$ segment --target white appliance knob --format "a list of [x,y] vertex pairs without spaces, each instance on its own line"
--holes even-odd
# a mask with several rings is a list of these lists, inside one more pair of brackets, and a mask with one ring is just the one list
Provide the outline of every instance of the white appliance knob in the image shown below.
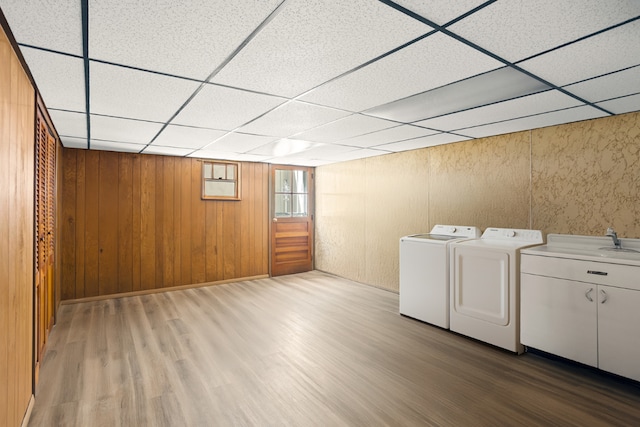
[[456,227],[450,227],[450,231],[451,233],[455,233],[457,231]]
[[515,231],[511,230],[506,233],[507,238],[508,237],[515,237],[516,233]]

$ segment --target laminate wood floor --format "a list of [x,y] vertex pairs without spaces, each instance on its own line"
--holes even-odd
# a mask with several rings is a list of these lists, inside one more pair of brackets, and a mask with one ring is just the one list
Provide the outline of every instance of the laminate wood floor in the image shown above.
[[530,354],[519,356],[398,315],[398,295],[315,271],[283,277],[62,306],[58,322],[51,335],[29,426],[511,426],[570,426],[640,425],[640,385],[584,368]]

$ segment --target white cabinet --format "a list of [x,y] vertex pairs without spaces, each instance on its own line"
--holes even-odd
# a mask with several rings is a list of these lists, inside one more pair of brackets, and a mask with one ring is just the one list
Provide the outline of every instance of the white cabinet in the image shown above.
[[640,381],[640,267],[636,266],[540,256],[523,253],[521,259],[521,341],[524,345],[554,354],[610,372]]

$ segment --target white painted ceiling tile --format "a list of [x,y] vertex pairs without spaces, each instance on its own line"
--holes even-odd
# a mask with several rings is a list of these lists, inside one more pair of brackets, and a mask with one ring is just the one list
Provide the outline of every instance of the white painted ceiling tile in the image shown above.
[[318,144],[309,149],[291,156],[290,157],[296,156],[311,159],[316,159],[320,160],[327,159],[334,159],[338,155],[348,152],[353,151],[355,147],[342,145],[332,144],[326,144],[318,143]]
[[338,154],[335,156],[328,156],[323,160],[345,161],[361,159],[365,158],[378,156],[388,154],[392,151],[379,149],[359,148],[361,149],[356,149],[343,153]]
[[518,64],[524,69],[554,84],[561,86],[581,81],[586,79],[640,64],[640,20],[634,22],[553,51]]
[[596,104],[603,108],[616,114],[620,114],[637,111],[640,111],[640,94],[634,95],[618,98]]
[[239,131],[249,133],[268,135],[276,137],[287,137],[342,118],[351,113],[331,108],[309,104],[302,102],[292,101],[283,104],[277,108],[252,122],[240,128]]
[[362,147],[371,147],[424,136],[436,133],[435,131],[410,125],[401,125],[395,127],[363,135],[358,136],[348,139],[337,141],[337,143],[349,146]]
[[226,59],[277,6],[282,0],[246,1],[202,0],[190,0],[186,3],[167,0],[150,1],[100,1],[90,0],[89,5],[90,30],[89,35],[89,51],[91,57],[103,60],[176,75],[204,79]]
[[369,133],[396,126],[396,123],[385,120],[361,115],[355,114],[347,117],[296,135],[295,138],[300,139],[319,142],[331,142]]
[[398,152],[417,149],[467,140],[471,138],[463,136],[445,133],[440,133],[438,134],[419,138],[393,143],[378,146],[377,149],[382,149],[394,152]]
[[153,146],[168,146],[180,148],[187,148],[198,149],[210,143],[223,136],[227,132],[216,130],[190,127],[170,125],[168,125],[153,142]]
[[28,0],[0,0],[0,6],[18,43],[30,45],[81,56],[83,52],[82,37],[81,1],[50,1]]
[[320,84],[431,30],[431,28],[379,2],[367,0],[344,1],[340,0],[311,1],[307,0],[291,0],[264,30],[243,49],[212,81],[221,83],[290,97],[296,96]]
[[471,128],[459,132],[472,137],[479,138],[539,128],[585,120],[607,116],[607,114],[597,109],[590,106],[582,106],[559,111],[542,114],[523,118]]
[[155,121],[166,121],[174,114],[195,91],[201,85],[195,82],[166,76],[114,66],[96,62],[90,62],[90,91],[91,113]]
[[511,62],[515,62],[620,23],[630,18],[640,15],[640,2],[625,0],[535,0],[511,0],[496,2],[447,28],[455,33]]
[[302,100],[358,112],[382,104],[432,89],[501,67],[502,63],[441,33],[436,33],[370,65],[318,88],[303,96]]
[[87,118],[86,113],[69,112],[65,111],[53,110],[49,109],[50,116],[57,131],[60,136],[66,136],[83,138],[87,139]]
[[303,151],[313,147],[317,144],[314,142],[297,139],[280,139],[251,150],[248,154],[252,154],[266,156],[277,156],[275,157],[285,156]]
[[80,138],[72,137],[62,136],[60,137],[63,147],[70,148],[87,149],[88,147],[88,142],[86,138]]
[[453,2],[450,0],[431,0],[427,2],[423,0],[396,0],[395,2],[400,5],[433,22],[439,25],[443,25],[481,5],[486,0],[458,0]]
[[123,143],[117,142],[96,140],[92,140],[91,145],[91,150],[100,150],[120,152],[126,152],[137,153],[144,149],[145,145],[141,144]]
[[452,131],[485,124],[502,121],[535,114],[582,105],[581,102],[556,90],[548,91],[464,111],[417,122],[416,125],[443,131]]
[[162,124],[149,122],[108,117],[103,116],[91,115],[91,138],[102,140],[143,144],[149,143],[152,139],[162,128]]
[[233,130],[266,112],[285,102],[284,98],[276,97],[212,85],[205,85],[201,91],[190,101],[174,120],[173,123],[185,125],[205,127],[226,130]]
[[323,160],[315,159],[309,159],[297,157],[279,157],[277,158],[273,158],[268,161],[273,164],[287,165],[309,167],[315,167],[333,163],[336,161]]
[[86,111],[84,67],[83,59],[30,48],[22,47],[21,50],[39,89],[47,108],[68,110],[82,112]]
[[142,151],[142,154],[149,154],[164,155],[182,157],[186,156],[194,151],[192,149],[184,148],[169,147],[159,146],[150,145]]
[[566,90],[591,102],[598,102],[609,99],[636,93],[640,93],[640,65],[634,67],[600,77],[564,87]]
[[218,151],[234,153],[243,153],[272,142],[278,138],[268,136],[256,135],[233,132],[234,133],[229,133],[203,148],[204,149],[210,151]]
[[240,161],[263,162],[267,161],[271,157],[257,155],[223,151],[211,150],[199,150],[189,155],[188,157],[211,159],[223,160]]

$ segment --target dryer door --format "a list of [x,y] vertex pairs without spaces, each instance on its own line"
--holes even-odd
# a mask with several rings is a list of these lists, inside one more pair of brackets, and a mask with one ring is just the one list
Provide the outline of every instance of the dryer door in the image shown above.
[[509,323],[509,265],[509,254],[501,251],[489,250],[485,247],[461,246],[454,246],[452,253],[452,287],[452,309],[458,314],[486,321],[496,325],[505,326]]

